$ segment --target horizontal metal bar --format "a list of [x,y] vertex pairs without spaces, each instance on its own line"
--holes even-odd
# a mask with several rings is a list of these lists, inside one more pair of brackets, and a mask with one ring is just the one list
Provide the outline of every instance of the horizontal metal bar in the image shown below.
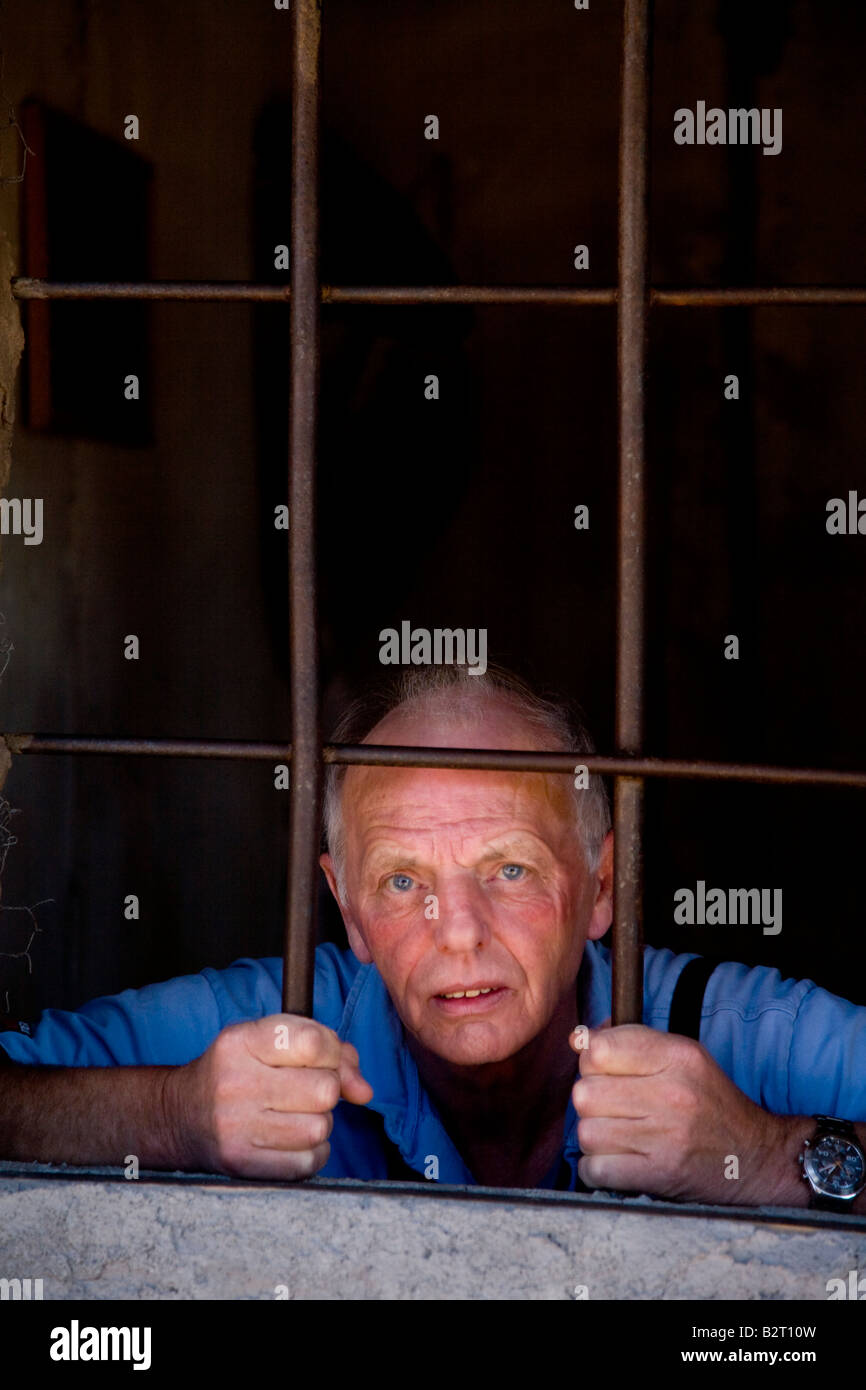
[[395,305],[432,304],[572,305],[579,306],[611,305],[616,303],[617,291],[615,287],[592,287],[582,288],[527,286],[453,286],[403,287],[334,287],[324,286],[322,292],[323,303]]
[[289,761],[291,757],[291,746],[286,744],[233,741],[214,741],[191,739],[125,739],[74,737],[52,735],[6,734],[5,741],[12,752],[47,754],[91,754],[113,756],[149,756],[272,761],[276,760]]
[[[421,304],[562,305],[584,306],[615,305],[619,297],[616,287],[575,288],[555,287],[428,286],[424,287],[320,287],[323,304],[364,304],[386,306],[408,306]],[[57,282],[16,276],[12,281],[13,297],[22,300],[136,300],[200,302],[291,302],[290,286],[237,283],[179,282]],[[698,288],[654,288],[649,291],[650,304],[658,307],[803,306],[866,305],[866,287],[792,287]]]
[[[451,304],[614,304],[618,293],[614,288],[506,287],[468,286],[376,287],[344,287],[322,286],[320,291],[322,303],[347,304],[403,305],[428,303]],[[256,285],[237,283],[154,282],[149,283],[55,282],[18,276],[12,280],[13,297],[26,300],[142,299],[176,301],[291,302],[290,285]]]
[[657,307],[700,307],[761,306],[774,307],[797,306],[841,306],[866,304],[866,287],[821,287],[793,286],[789,287],[762,287],[719,289],[702,288],[698,289],[654,288],[650,293],[650,302]]
[[242,283],[175,282],[57,282],[17,276],[11,281],[13,297],[23,300],[136,300],[252,302],[266,301],[290,302],[290,285],[257,285]]
[[[321,749],[325,764],[558,773],[573,773],[576,765],[586,766],[589,772],[601,775],[647,777],[677,780],[695,780],[866,789],[866,771],[816,769],[645,757],[586,755],[581,753],[420,747],[362,744],[327,744]],[[4,737],[12,753],[127,755],[184,757],[291,762],[291,744],[226,741],[89,738],[51,735],[8,734]]]
[[323,750],[324,762],[354,765],[434,767],[457,769],[498,770],[573,773],[576,765],[586,766],[590,772],[601,774],[686,779],[741,781],[775,784],[846,786],[866,789],[866,772],[776,767],[750,764],[732,764],[675,759],[597,755],[592,756],[569,752],[552,752],[398,747],[363,744],[359,745],[326,745]]

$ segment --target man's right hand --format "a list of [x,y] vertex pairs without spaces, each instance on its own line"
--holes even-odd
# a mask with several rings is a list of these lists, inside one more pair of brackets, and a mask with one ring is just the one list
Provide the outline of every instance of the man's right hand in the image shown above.
[[367,1104],[374,1092],[361,1073],[358,1053],[352,1045],[341,1041],[333,1030],[307,1017],[278,1014],[226,1027],[201,1057],[167,1073],[164,1095],[166,1116],[184,1167],[260,1179],[303,1179],[314,1175],[328,1160],[334,1109],[341,1098],[355,1104]]

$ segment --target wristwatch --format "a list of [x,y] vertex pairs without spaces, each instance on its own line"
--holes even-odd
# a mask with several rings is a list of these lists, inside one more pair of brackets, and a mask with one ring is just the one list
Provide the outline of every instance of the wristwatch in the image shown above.
[[852,1202],[866,1186],[866,1154],[850,1121],[836,1117],[814,1115],[818,1127],[811,1139],[806,1139],[798,1160],[802,1170],[802,1179],[811,1187],[810,1207],[840,1212],[850,1211]]

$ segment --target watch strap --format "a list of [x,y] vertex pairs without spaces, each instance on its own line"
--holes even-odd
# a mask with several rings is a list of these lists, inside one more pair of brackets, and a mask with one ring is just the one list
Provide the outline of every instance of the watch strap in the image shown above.
[[810,1183],[810,1200],[809,1205],[811,1209],[816,1209],[837,1212],[851,1212],[853,1198],[844,1198],[823,1194],[816,1193]]
[[819,1129],[815,1132],[825,1131],[840,1133],[857,1141],[856,1131],[851,1121],[837,1117],[821,1115],[813,1115]]

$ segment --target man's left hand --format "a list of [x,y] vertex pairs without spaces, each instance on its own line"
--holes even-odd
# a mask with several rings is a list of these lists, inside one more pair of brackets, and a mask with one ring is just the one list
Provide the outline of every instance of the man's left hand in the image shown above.
[[580,1076],[571,1093],[578,1117],[579,1175],[586,1186],[647,1193],[674,1200],[747,1205],[772,1203],[787,1131],[785,1117],[775,1116],[757,1106],[731,1081],[699,1042],[682,1036],[660,1032],[640,1024],[590,1030],[588,1047],[580,1048]]

